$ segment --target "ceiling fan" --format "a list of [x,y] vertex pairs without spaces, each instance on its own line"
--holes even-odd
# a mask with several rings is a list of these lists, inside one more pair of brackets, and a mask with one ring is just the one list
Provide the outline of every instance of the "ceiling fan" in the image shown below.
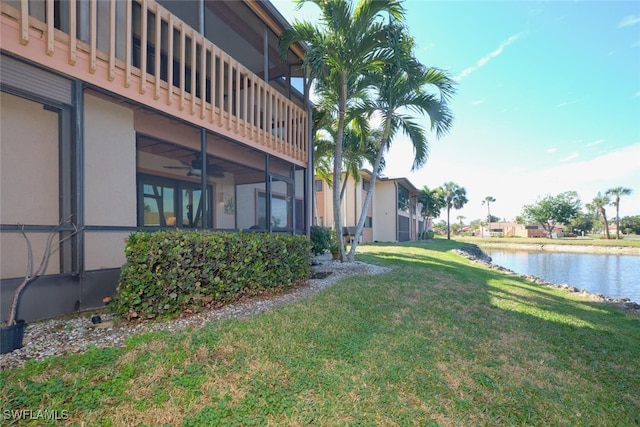
[[[187,176],[201,176],[202,172],[201,168],[202,162],[201,157],[201,153],[195,152],[195,158],[191,162],[187,162],[180,160],[183,166],[164,166],[164,168],[171,169],[183,169],[188,170]],[[224,169],[217,165],[207,164],[207,175],[211,177],[218,178],[224,178]]]

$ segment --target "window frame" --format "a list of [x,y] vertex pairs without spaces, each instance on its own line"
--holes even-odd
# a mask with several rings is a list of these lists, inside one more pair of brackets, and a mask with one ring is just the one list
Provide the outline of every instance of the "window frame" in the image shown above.
[[[184,221],[187,217],[187,213],[183,211],[182,195],[184,190],[202,190],[200,183],[142,173],[137,173],[137,226],[146,229],[172,229],[176,228],[193,229],[203,229],[202,225],[191,227],[184,227]],[[144,202],[145,198],[144,185],[158,185],[169,188],[172,188],[173,192],[174,213],[176,218],[175,225],[144,225]],[[208,215],[207,224],[215,224],[213,216],[213,211],[212,194],[214,194],[214,185],[207,184],[206,189],[208,196],[204,202],[208,203],[207,209],[202,209],[203,206],[199,207]],[[198,223],[203,224],[202,217]],[[202,202],[202,194],[200,199]]]

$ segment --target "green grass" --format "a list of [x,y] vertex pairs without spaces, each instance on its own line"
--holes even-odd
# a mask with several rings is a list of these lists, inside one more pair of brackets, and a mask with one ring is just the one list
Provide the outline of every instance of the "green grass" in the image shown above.
[[[2,410],[37,409],[68,410],[67,424],[175,426],[228,425],[432,425],[473,426],[554,425],[628,426],[640,424],[640,318],[555,289],[536,286],[519,278],[478,266],[449,251],[463,243],[442,240],[398,244],[363,245],[360,260],[392,267],[392,272],[381,276],[348,278],[313,297],[255,317],[223,321],[175,334],[155,333],[131,338],[125,349],[91,350],[85,354],[29,363],[22,369],[0,372],[0,399]],[[42,421],[23,420],[20,425],[43,425]]]

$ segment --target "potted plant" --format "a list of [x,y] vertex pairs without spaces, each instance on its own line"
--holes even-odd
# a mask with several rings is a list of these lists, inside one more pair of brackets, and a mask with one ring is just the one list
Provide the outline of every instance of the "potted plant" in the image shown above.
[[[33,252],[31,243],[24,230],[24,225],[19,229],[26,242],[27,254],[27,271],[22,281],[14,291],[11,305],[6,324],[0,325],[0,354],[5,354],[22,347],[22,343],[26,324],[23,320],[16,318],[20,297],[26,286],[37,278],[45,271],[50,257],[52,253],[56,252],[59,248],[52,248],[51,245],[56,234],[61,231],[62,227],[71,217],[62,220],[48,235],[40,263],[36,269],[33,269]],[[74,231],[58,242],[61,243],[75,235],[80,231],[73,223]]]

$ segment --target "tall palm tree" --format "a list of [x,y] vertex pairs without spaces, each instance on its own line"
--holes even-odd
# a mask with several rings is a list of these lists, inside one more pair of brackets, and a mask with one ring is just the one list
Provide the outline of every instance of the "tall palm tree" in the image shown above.
[[446,203],[447,213],[447,238],[450,239],[450,211],[452,208],[457,209],[461,209],[468,201],[466,197],[466,189],[453,182],[446,182],[440,189],[443,197]]
[[593,210],[597,212],[602,216],[604,223],[604,228],[605,234],[607,239],[610,239],[610,235],[605,205],[606,206],[610,204],[610,199],[607,195],[603,195],[598,191],[596,198],[595,196],[591,203],[587,205],[587,208]]
[[620,234],[619,229],[620,228],[619,221],[619,212],[620,196],[629,195],[632,193],[632,189],[620,186],[606,190],[605,195],[610,196],[615,196],[615,200],[611,203],[616,207],[616,239],[619,239]]
[[435,218],[439,216],[441,211],[446,205],[446,203],[439,189],[430,189],[425,185],[420,191],[416,202],[421,203],[422,207],[421,213],[425,220],[425,224],[427,224],[431,218]]
[[425,129],[410,116],[407,111],[429,116],[432,130],[436,131],[436,138],[446,134],[452,126],[453,116],[448,107],[448,102],[454,91],[454,81],[444,72],[435,68],[427,68],[418,62],[413,55],[414,40],[406,34],[406,29],[394,21],[389,26],[388,38],[393,55],[381,70],[366,75],[364,81],[376,89],[374,99],[367,107],[370,111],[377,111],[382,119],[382,132],[377,155],[373,165],[370,189],[365,198],[359,220],[356,227],[354,243],[351,247],[347,258],[351,261],[354,259],[358,240],[363,228],[368,210],[374,193],[376,180],[379,173],[384,152],[388,150],[397,132],[402,132],[408,136],[413,146],[414,152],[413,171],[426,163],[429,146]]
[[492,196],[487,196],[483,199],[482,203],[483,205],[486,203],[488,211],[488,217],[487,215],[488,221],[488,227],[489,235],[491,235],[491,220],[490,207],[490,203],[492,203],[496,201],[496,199]]
[[[342,225],[340,192],[341,172],[343,161],[343,140],[346,110],[348,105],[355,95],[355,86],[361,75],[380,67],[388,52],[381,46],[385,42],[386,30],[382,17],[392,17],[399,20],[403,19],[404,9],[400,0],[360,0],[356,3],[348,0],[298,0],[299,5],[310,2],[316,4],[320,10],[320,23],[316,26],[309,22],[294,21],[291,28],[285,30],[279,40],[280,55],[284,58],[290,46],[298,42],[305,42],[308,48],[303,63],[303,67],[308,78],[315,80],[322,96],[331,98],[337,108],[338,123],[333,158],[333,202],[335,231],[340,234]],[[342,241],[339,246],[341,261],[347,260]]]

